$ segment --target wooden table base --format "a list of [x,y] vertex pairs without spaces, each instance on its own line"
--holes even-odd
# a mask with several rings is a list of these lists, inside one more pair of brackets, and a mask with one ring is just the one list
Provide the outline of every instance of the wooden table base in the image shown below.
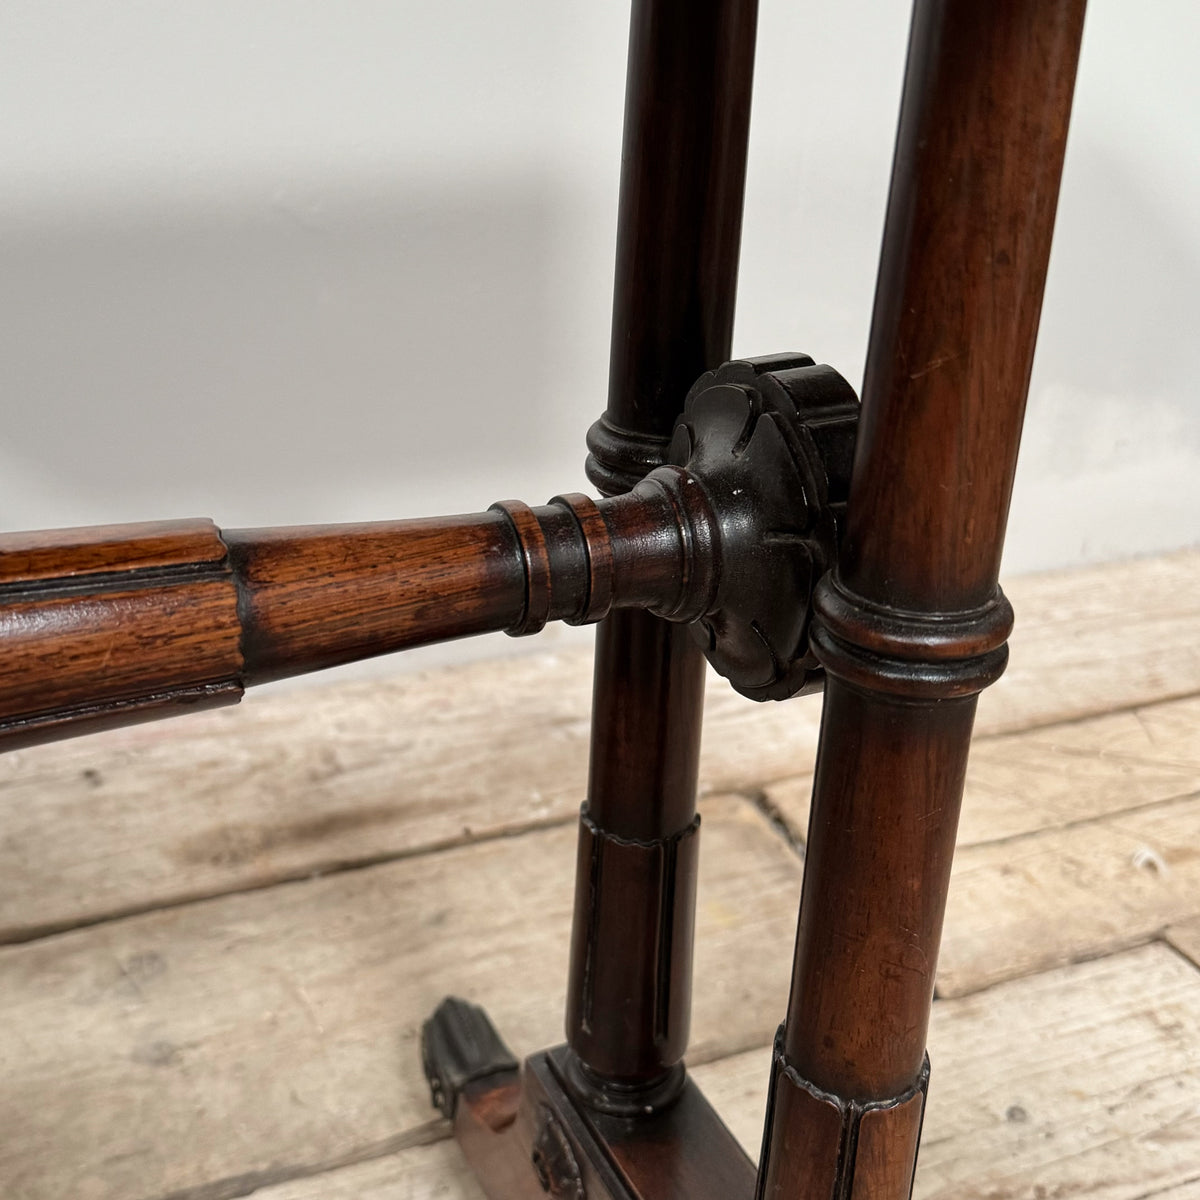
[[[204,521],[8,537],[0,541],[0,734],[12,746],[238,697],[247,685],[434,640],[498,629],[534,634],[549,620],[598,621],[590,774],[582,811],[564,1045],[516,1063],[480,1009],[450,1000],[427,1023],[423,1048],[433,1090],[492,1200],[906,1200],[912,1186],[929,1073],[926,1036],[976,696],[1004,670],[1012,611],[998,587],[999,562],[1048,261],[1085,0],[916,0],[861,410],[838,373],[801,355],[729,362],[753,60],[756,0],[636,0],[633,11],[608,410],[589,434],[589,474],[606,497],[564,496],[536,509],[511,500],[476,515],[368,526],[220,532]],[[747,696],[779,699],[824,683],[824,706],[788,1011],[775,1048],[760,1174],[685,1074],[700,826],[695,810],[705,655]]]
[[576,1098],[572,1085],[571,1052],[565,1045],[532,1055],[518,1068],[483,1011],[461,1000],[446,1000],[424,1028],[423,1041],[426,1067],[439,1108],[454,1120],[455,1135],[489,1200],[543,1200],[546,1195],[576,1200],[750,1200],[755,1194],[755,1167],[699,1090],[684,1074],[670,1104],[648,1115],[634,1117],[601,1112]]

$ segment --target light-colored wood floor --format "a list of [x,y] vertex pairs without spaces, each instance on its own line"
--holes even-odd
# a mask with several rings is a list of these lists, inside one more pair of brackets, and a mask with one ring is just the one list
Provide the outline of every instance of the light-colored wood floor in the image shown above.
[[[448,991],[485,1003],[519,1054],[560,1040],[576,811],[585,781],[589,663],[574,653],[248,698],[239,708],[8,755],[0,763],[0,1190],[2,1200],[285,1200],[479,1197],[429,1104],[416,1050],[420,1022]],[[1200,1197],[1200,821],[1200,552],[1008,582],[1019,619],[1009,674],[982,699],[939,974],[930,1048],[934,1074],[916,1191],[919,1198]],[[753,1154],[758,1144],[771,1035],[784,1010],[819,699],[757,707],[711,681],[702,772],[704,826],[691,1064],[699,1081]]]

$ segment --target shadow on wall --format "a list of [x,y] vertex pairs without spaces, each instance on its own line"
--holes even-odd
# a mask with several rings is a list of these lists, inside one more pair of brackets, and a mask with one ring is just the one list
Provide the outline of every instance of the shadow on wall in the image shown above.
[[[491,503],[527,457],[553,457],[558,430],[569,431],[568,466],[582,467],[581,431],[603,404],[602,384],[575,399],[585,416],[549,410],[564,399],[555,357],[544,348],[566,343],[550,268],[562,203],[539,179],[471,179],[461,187],[392,199],[353,197],[342,206],[286,204],[183,215],[175,212],[10,230],[0,245],[0,383],[7,404],[1,454],[0,527],[204,514],[230,525],[397,516]],[[380,511],[380,505],[408,500],[402,511]]]
[[1200,250],[1194,230],[1179,228],[1159,198],[1099,145],[1078,139],[1070,147],[1015,492],[1006,569],[1014,572],[1151,552],[1200,540],[1200,339]]
[[[584,487],[582,433],[603,407],[612,267],[613,195],[517,172],[402,193],[344,194],[334,203],[225,203],[212,211],[129,213],[111,219],[27,221],[0,236],[0,388],[7,404],[0,454],[0,528],[207,514],[227,525],[368,519],[476,509],[509,495],[540,503],[554,492]],[[1084,137],[1071,142],[1006,556],[1007,573],[1151,552],[1200,540],[1200,338],[1200,244],[1130,167]],[[832,171],[800,193],[787,165],[755,176],[735,350],[743,354],[801,347],[854,376],[865,346],[882,200],[838,203],[851,181]]]

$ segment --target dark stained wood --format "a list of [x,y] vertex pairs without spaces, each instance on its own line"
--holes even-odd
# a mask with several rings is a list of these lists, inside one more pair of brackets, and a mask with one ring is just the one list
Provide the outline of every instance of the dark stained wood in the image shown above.
[[[787,405],[760,424],[774,435],[754,442],[760,454],[738,454],[739,419],[723,421],[712,404],[689,416],[692,453],[683,465],[663,465],[622,495],[599,500],[568,494],[536,508],[508,500],[481,514],[399,522],[218,532],[208,521],[12,535],[0,557],[0,645],[7,656],[0,682],[0,739],[39,740],[233,698],[245,686],[420,645],[502,629],[514,635],[537,633],[548,620],[589,623],[620,609],[642,609],[679,624],[705,617],[746,640],[747,630],[724,616],[732,589],[722,584],[723,563],[738,584],[786,609],[805,599],[814,573],[790,568],[791,592],[778,589],[775,559],[757,548],[773,517],[809,496],[820,452],[801,440],[808,414]],[[662,676],[626,655],[602,681],[598,695],[636,668],[648,683],[635,702],[614,694],[597,729],[607,749],[624,737],[658,767],[620,795],[635,814],[646,796],[664,806],[668,820],[693,810],[701,681],[685,633],[668,633]],[[834,552],[833,526],[821,506],[805,505],[806,521],[784,549],[808,566]],[[808,651],[789,646],[751,657],[743,683],[758,684],[758,671],[782,663],[782,684],[792,678],[791,655]],[[610,759],[596,759],[599,807],[603,809]],[[734,678],[746,655],[731,653],[725,668]],[[772,469],[746,473],[745,465],[761,459]],[[626,771],[633,760],[625,753],[610,765]],[[690,715],[686,723],[673,715],[681,702]],[[641,626],[660,639],[660,623]],[[853,407],[843,414],[852,433]],[[791,616],[779,628],[802,626]]]
[[896,1105],[886,1108],[868,1109],[860,1118],[855,1149],[854,1172],[850,1200],[893,1200],[898,1196],[902,1200],[911,1194],[920,1137],[924,1117],[925,1093],[919,1091]]
[[928,1059],[924,1060],[915,1082],[904,1093],[886,1101],[865,1103],[828,1093],[808,1082],[789,1064],[783,1052],[783,1029],[775,1042],[761,1159],[765,1169],[760,1178],[757,1200],[793,1200],[796,1196],[821,1200],[906,1200],[911,1193],[928,1085]]
[[[615,430],[668,441],[686,393],[699,376],[729,358],[739,260],[757,16],[755,0],[636,0],[631,13],[608,401],[604,423]],[[624,490],[647,472],[634,464],[627,483],[606,490]]]
[[[694,381],[729,358],[735,304],[757,15],[757,0],[634,0],[631,15],[607,413],[589,431],[588,477],[608,495],[624,492],[665,459],[672,431]],[[648,861],[669,862],[672,844],[693,826],[702,716],[704,658],[686,631],[645,612],[615,612],[597,632],[588,792],[583,820],[568,1002],[568,1042],[598,1090],[660,1089],[676,1070],[686,1045],[691,991],[691,907],[695,882],[690,858],[664,874],[649,869],[638,876],[595,874],[594,837],[641,844]],[[595,1011],[596,962],[616,981],[600,1019],[590,1023],[585,1014]],[[594,894],[589,880],[620,893]],[[658,936],[674,929],[689,936]]]
[[530,1156],[531,1133],[523,1137],[517,1125],[522,1097],[521,1083],[517,1071],[510,1078],[486,1080],[469,1086],[460,1098],[454,1124],[455,1136],[468,1162],[477,1167],[479,1182],[489,1200],[545,1200],[546,1192],[541,1186],[532,1167]]
[[995,589],[1049,255],[1086,0],[1018,0],[993,6],[964,0],[917,0],[864,381],[864,405],[870,414],[860,428],[841,577],[848,589],[882,606],[926,612],[965,612],[990,604]]
[[[702,651],[681,624],[714,616],[721,586],[755,595],[739,559],[721,539],[741,535],[757,551],[765,531],[733,519],[696,478],[665,464],[689,387],[730,355],[756,19],[755,0],[634,0],[608,409],[589,434],[589,473],[608,498],[561,497],[537,509],[509,500],[480,515],[369,525],[227,532],[193,521],[0,538],[0,744],[14,745],[239,697],[244,685],[490,629],[533,634],[549,620],[599,621],[591,769],[582,819],[565,1048],[457,1079],[456,1129],[491,1197],[522,1200],[548,1193],[577,1200],[737,1200],[754,1190],[754,1170],[681,1067],[687,1040],[698,823],[694,806],[701,719]],[[1003,671],[1011,612],[996,582],[1051,239],[1085,0],[917,0],[865,382],[864,410],[838,566],[815,590],[811,647],[828,675],[791,995],[775,1056],[758,1194],[763,1200],[904,1198],[911,1189],[929,1068],[923,1049],[976,694]],[[779,596],[791,642],[806,637],[807,582]],[[845,456],[853,424],[851,396],[834,450]],[[804,476],[795,509],[814,504],[816,476]],[[744,685],[767,694],[787,670]]]
[[[463,1089],[455,1116],[455,1133],[489,1200],[536,1200],[547,1195],[590,1200],[751,1200],[755,1184],[754,1166],[696,1086],[688,1081],[676,1103],[639,1121],[597,1113],[574,1101],[562,1074],[566,1050],[562,1048],[532,1056],[523,1066],[519,1079],[513,1074],[483,1079]],[[555,1145],[568,1147],[565,1155],[546,1152]]]
[[[688,1080],[673,1105],[638,1122],[588,1109],[581,1110],[588,1128],[619,1172],[628,1196],[645,1200],[751,1200],[755,1185],[755,1167],[693,1081]],[[564,1056],[562,1050],[552,1055],[552,1061],[561,1065]]]
[[131,586],[91,591],[83,595],[57,595],[5,603],[0,611],[0,641],[4,648],[5,663],[0,698],[0,723],[31,713],[130,698],[239,677],[240,661],[235,591],[227,578],[200,580],[188,576],[144,588]]
[[[703,696],[703,659],[686,630],[633,613],[618,613],[610,617],[605,636],[597,638],[593,700],[593,727],[587,800],[591,819],[599,826],[627,839],[646,841],[675,834],[690,825],[693,815]],[[652,757],[646,752],[649,743],[658,749]]]
[[[603,1103],[620,1103],[619,1086],[634,1088],[628,1107],[636,1114],[647,1103],[639,1085],[662,1078],[664,1065],[681,1061],[689,1039],[690,1011],[679,999],[680,989],[687,995],[690,980],[682,973],[691,962],[694,930],[695,885],[698,867],[699,817],[673,837],[637,843],[602,831],[585,813],[582,823],[576,879],[576,913],[586,913],[586,920],[575,919],[571,947],[572,976],[581,982],[568,996],[566,1026],[575,1049]],[[606,955],[617,929],[623,933],[621,956]],[[628,1073],[637,1046],[643,1054],[641,1075]],[[668,1094],[678,1089],[668,1084]]]
[[806,849],[806,869],[788,1029],[787,1056],[800,1074],[825,1091],[853,1099],[874,1100],[896,1096],[910,1085],[922,1064],[935,969],[975,704],[973,697],[935,703],[885,702],[848,685],[831,673],[826,683],[824,714],[814,793],[824,801],[812,810]]
[[[920,0],[916,3],[843,546],[837,568],[816,589],[813,645],[828,674],[791,993],[782,1045],[783,1059],[799,1084],[848,1105],[879,1105],[889,1110],[920,1081],[946,893],[977,693],[1003,671],[1011,612],[996,583],[1047,264],[1084,14],[1084,0],[1020,0],[987,6],[966,0]],[[912,1117],[896,1132],[866,1125],[863,1195],[905,1197],[910,1189],[917,1142]],[[785,1147],[801,1128],[781,1129],[778,1096],[773,1131],[761,1168],[764,1196],[826,1196],[823,1187],[805,1185]],[[852,1155],[841,1152],[839,1188],[859,1190]]]
[[832,1097],[805,1086],[788,1068],[777,1053],[774,1061],[765,1124],[762,1160],[772,1166],[771,1174],[760,1182],[759,1200],[793,1200],[797,1197],[815,1200],[840,1200],[846,1122],[844,1109]]
[[697,574],[687,561],[696,539],[676,518],[685,508],[649,482],[634,495],[599,502],[573,495],[534,509],[513,501],[483,514],[401,522],[219,532],[208,520],[12,534],[0,538],[0,642],[5,662],[0,678],[0,745],[13,747],[237,699],[244,686],[432,642],[490,631],[533,632],[547,619],[596,620],[616,605],[678,607],[680,581]]

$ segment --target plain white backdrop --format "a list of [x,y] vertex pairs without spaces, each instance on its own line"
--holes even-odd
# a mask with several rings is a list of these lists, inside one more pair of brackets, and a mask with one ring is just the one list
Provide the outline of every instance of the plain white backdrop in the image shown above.
[[[604,406],[628,6],[568,0],[319,3],[314,0],[7,0],[0,10],[0,528],[23,528],[204,514],[227,526],[388,518],[477,509],[512,495],[533,503],[584,486],[582,433]],[[1200,11],[1194,0],[1092,0],[1006,560],[1009,573],[1144,554],[1200,541],[1200,74],[1194,70]],[[909,19],[903,0],[763,0],[735,354],[803,349],[860,383]]]

